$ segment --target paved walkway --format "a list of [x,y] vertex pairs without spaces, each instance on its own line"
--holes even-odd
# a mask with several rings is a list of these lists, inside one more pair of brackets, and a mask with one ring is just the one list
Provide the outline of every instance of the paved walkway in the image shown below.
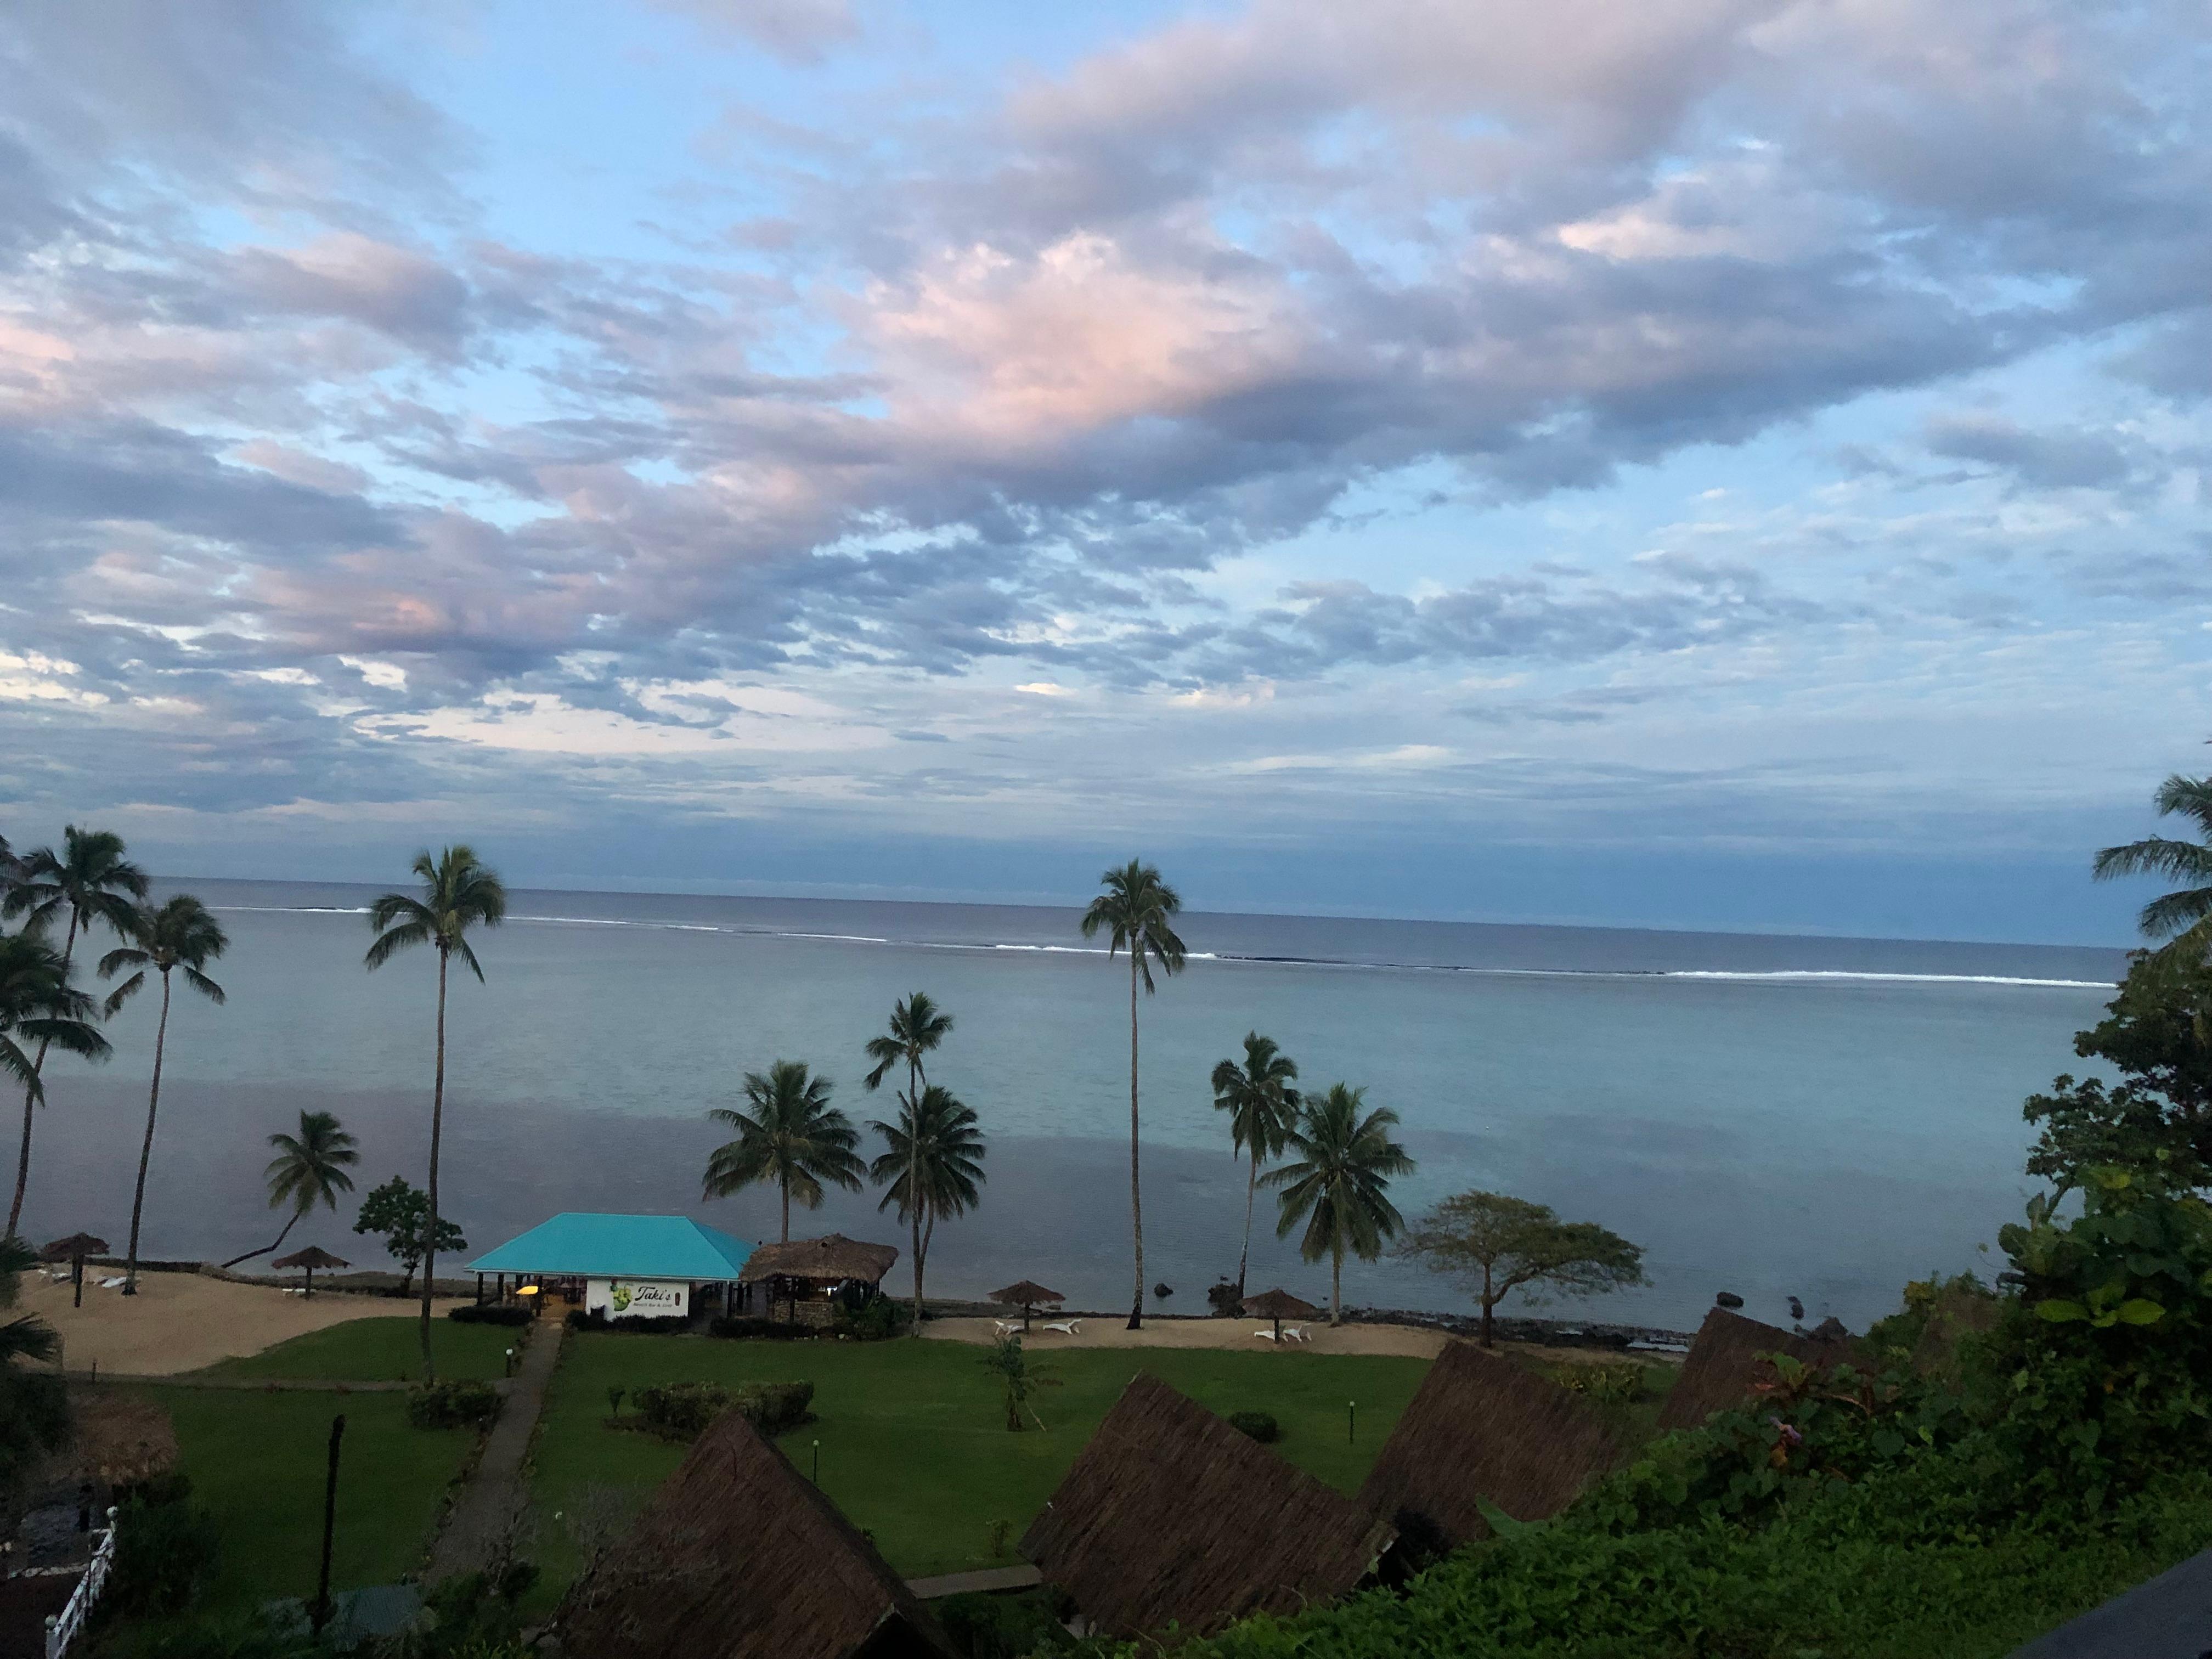
[[482,1568],[494,1543],[518,1505],[527,1499],[522,1469],[565,1333],[565,1322],[556,1319],[539,1323],[532,1331],[501,1414],[489,1434],[477,1468],[453,1507],[433,1549],[423,1582],[428,1584]]
[[1040,1571],[1034,1565],[1024,1565],[975,1571],[906,1581],[908,1589],[921,1600],[932,1600],[957,1594],[995,1592],[1030,1588],[1042,1583]]
[[2190,1559],[2141,1586],[2117,1596],[2051,1632],[2014,1650],[2011,1659],[2199,1659],[2212,1648],[2212,1550]]

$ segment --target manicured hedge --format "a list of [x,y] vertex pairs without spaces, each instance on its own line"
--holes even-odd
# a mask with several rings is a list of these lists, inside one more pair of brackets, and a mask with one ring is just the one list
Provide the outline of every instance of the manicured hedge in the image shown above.
[[465,1305],[450,1310],[447,1317],[456,1322],[520,1328],[532,1324],[535,1316],[533,1310],[524,1307],[493,1304]]

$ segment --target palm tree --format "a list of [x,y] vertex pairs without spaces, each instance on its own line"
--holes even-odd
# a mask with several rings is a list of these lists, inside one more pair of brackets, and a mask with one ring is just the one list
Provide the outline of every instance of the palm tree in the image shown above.
[[[869,1040],[865,1048],[869,1058],[878,1062],[864,1079],[866,1087],[872,1091],[878,1088],[892,1066],[903,1060],[909,1071],[909,1087],[902,1101],[903,1119],[913,1113],[913,1102],[922,1097],[926,1077],[923,1057],[938,1048],[953,1027],[952,1017],[939,1009],[927,994],[917,992],[894,1005],[887,1032]],[[921,1336],[921,1249],[917,1231],[915,1252],[916,1290],[913,1335]]]
[[[112,832],[82,830],[66,825],[62,852],[58,855],[50,848],[37,848],[16,860],[9,888],[0,904],[0,915],[25,917],[27,927],[46,927],[65,912],[68,923],[60,962],[65,979],[78,937],[97,922],[106,925],[120,939],[131,938],[139,901],[143,901],[150,884],[144,872],[125,858],[125,842]],[[7,1225],[0,1234],[13,1234],[17,1229],[27,1188],[35,1105],[45,1098],[38,1085],[50,1041],[42,1037],[27,1081],[18,1169]]]
[[1291,1085],[1299,1075],[1296,1063],[1280,1053],[1274,1041],[1252,1031],[1243,1041],[1245,1058],[1242,1066],[1231,1058],[1218,1061],[1211,1077],[1216,1109],[1229,1111],[1233,1147],[1250,1157],[1247,1212],[1237,1285],[1240,1299],[1245,1288],[1253,1208],[1261,1164],[1281,1154],[1301,1105],[1301,1096]]
[[2176,775],[2164,781],[2153,799],[2159,815],[2179,814],[2195,823],[2202,838],[2197,842],[2154,836],[2103,849],[2095,855],[2092,872],[2098,880],[2140,874],[2156,874],[2185,884],[2152,901],[2141,910],[2138,922],[2144,934],[2154,938],[2173,935],[2166,948],[2178,954],[2202,957],[2212,944],[2212,778],[2191,779]]
[[228,940],[221,925],[196,896],[179,894],[156,908],[141,908],[134,919],[134,942],[108,952],[99,964],[99,975],[105,979],[126,968],[137,969],[106,998],[103,1014],[110,1019],[144,985],[149,969],[160,974],[162,996],[153,1065],[149,1109],[136,1185],[124,1295],[135,1296],[137,1253],[144,1190],[155,1133],[172,996],[172,974],[181,969],[185,982],[220,1006],[227,1000],[222,988],[204,973],[205,964],[223,954]]
[[271,1209],[290,1203],[294,1211],[275,1242],[221,1264],[225,1269],[279,1249],[290,1231],[319,1203],[335,1211],[338,1193],[353,1191],[354,1183],[345,1170],[359,1162],[354,1137],[342,1128],[339,1119],[331,1113],[301,1111],[298,1135],[272,1133],[267,1141],[277,1152],[264,1170]]
[[484,975],[465,935],[473,926],[496,927],[503,921],[507,896],[500,878],[465,844],[453,844],[434,859],[428,850],[418,854],[410,868],[421,882],[420,896],[395,891],[380,896],[369,908],[369,922],[377,937],[365,956],[365,968],[374,972],[401,950],[424,944],[435,945],[438,959],[434,1077],[420,1315],[420,1334],[426,1384],[436,1382],[430,1341],[446,1062],[446,1010],[450,961],[457,955],[482,983]]
[[914,1268],[914,1335],[921,1335],[925,1261],[938,1218],[960,1215],[980,1202],[977,1187],[987,1179],[980,1164],[987,1154],[975,1113],[939,1085],[924,1089],[917,1109],[911,1096],[903,1097],[898,1122],[872,1121],[869,1127],[884,1137],[890,1150],[874,1161],[868,1172],[872,1182],[890,1183],[878,1210],[895,1206],[911,1225]]
[[[44,1100],[40,1064],[51,1044],[88,1060],[105,1060],[111,1051],[109,1042],[88,1020],[96,1011],[91,997],[69,985],[66,959],[53,950],[41,927],[33,925],[15,934],[0,934],[0,1071],[23,1086],[27,1099],[26,1158],[29,1109]],[[15,1199],[20,1207],[23,1188],[23,1171],[20,1165]],[[1,1239],[15,1236],[14,1217]],[[37,1043],[35,1057],[25,1046]]]
[[1140,980],[1147,995],[1155,990],[1152,968],[1155,961],[1168,975],[1182,970],[1186,950],[1170,924],[1182,906],[1178,895],[1161,880],[1158,869],[1133,859],[1126,866],[1105,871],[1101,878],[1105,890],[1092,901],[1079,923],[1083,937],[1089,939],[1103,928],[1109,932],[1109,957],[1125,947],[1130,951],[1130,1066],[1131,1188],[1135,1288],[1128,1328],[1141,1328],[1145,1283],[1139,1156],[1139,1149],[1138,987]]
[[1413,1172],[1415,1162],[1386,1133],[1401,1121],[1393,1110],[1380,1108],[1360,1117],[1365,1091],[1338,1083],[1317,1101],[1308,1096],[1299,1122],[1286,1133],[1286,1146],[1299,1154],[1298,1159],[1267,1173],[1264,1182],[1282,1188],[1278,1236],[1285,1237],[1302,1219],[1308,1224],[1299,1246],[1303,1259],[1312,1263],[1328,1254],[1333,1260],[1330,1324],[1341,1322],[1340,1268],[1346,1250],[1370,1261],[1380,1255],[1383,1243],[1403,1225],[1403,1218],[1387,1197],[1388,1177]]
[[864,1167],[854,1152],[860,1136],[843,1112],[828,1104],[833,1085],[828,1078],[811,1074],[805,1062],[778,1060],[765,1074],[747,1073],[742,1087],[752,1113],[729,1108],[710,1109],[708,1117],[735,1130],[737,1138],[715,1149],[708,1160],[702,1193],[708,1198],[729,1197],[755,1182],[774,1181],[781,1194],[781,1240],[788,1243],[790,1207],[793,1195],[809,1210],[821,1206],[824,1181],[850,1190],[860,1190]]

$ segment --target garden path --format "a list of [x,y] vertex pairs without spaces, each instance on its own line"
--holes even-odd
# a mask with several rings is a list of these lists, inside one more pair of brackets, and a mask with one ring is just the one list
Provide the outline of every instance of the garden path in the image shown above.
[[529,1495],[522,1471],[565,1333],[565,1324],[556,1318],[533,1329],[500,1416],[489,1433],[477,1466],[453,1504],[433,1549],[423,1582],[428,1584],[482,1568],[491,1557],[500,1536]]

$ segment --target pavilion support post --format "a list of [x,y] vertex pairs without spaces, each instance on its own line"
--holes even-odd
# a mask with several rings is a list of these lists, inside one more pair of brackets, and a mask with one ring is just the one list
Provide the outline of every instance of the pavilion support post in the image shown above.
[[480,1306],[484,1303],[484,1274],[480,1272],[476,1274],[476,1304]]

